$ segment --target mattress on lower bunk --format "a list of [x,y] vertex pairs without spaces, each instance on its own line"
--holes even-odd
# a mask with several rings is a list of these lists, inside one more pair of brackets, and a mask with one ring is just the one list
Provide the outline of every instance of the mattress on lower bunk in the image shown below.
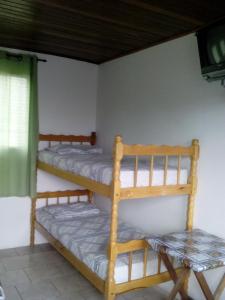
[[[48,213],[46,209],[42,208],[39,208],[36,213],[36,219],[54,238],[58,240],[80,260],[84,263],[102,279],[106,279],[107,275],[108,263],[107,253],[109,237],[110,223],[110,215],[102,211],[97,215],[86,217],[79,217],[67,220],[58,220],[52,215]],[[115,279],[116,283],[128,282],[128,267],[129,261],[128,254],[120,254],[117,259],[115,269]],[[120,242],[124,242],[135,239],[140,239],[144,238],[144,233],[120,221],[118,231],[118,239]],[[143,263],[143,251],[137,251],[133,253],[133,259],[131,279],[138,279],[143,277],[143,272],[144,268]],[[152,251],[148,251],[147,268],[147,275],[152,275],[157,273],[158,269],[158,262],[157,255]],[[165,271],[165,267],[163,265],[161,271]]]
[[[39,160],[63,170],[77,174],[108,185],[111,183],[112,177],[113,161],[111,156],[102,154],[59,154],[45,149],[40,151],[39,152]],[[134,186],[134,158],[126,158],[122,160],[120,177],[121,183],[121,187],[125,188]],[[137,186],[149,186],[150,171],[150,164],[149,159],[140,159],[138,166],[137,179]],[[155,158],[152,181],[152,185],[159,186],[164,184],[164,164],[162,158]],[[174,160],[169,161],[166,185],[173,185],[177,184],[177,162]],[[188,174],[188,168],[182,167],[180,171],[180,184],[187,184]]]

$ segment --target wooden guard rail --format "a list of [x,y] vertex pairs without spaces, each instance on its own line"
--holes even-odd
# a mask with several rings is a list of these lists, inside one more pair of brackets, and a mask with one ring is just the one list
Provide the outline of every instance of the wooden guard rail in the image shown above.
[[[154,145],[131,145],[123,144],[121,136],[117,136],[115,143],[115,149],[114,153],[118,153],[114,158],[117,163],[114,163],[114,169],[116,166],[120,173],[120,167],[121,161],[124,157],[129,156],[134,157],[134,166],[133,187],[125,188],[120,187],[120,200],[124,199],[149,197],[149,196],[172,195],[184,194],[189,195],[192,193],[192,183],[194,180],[196,167],[195,167],[199,154],[199,144],[198,140],[193,140],[191,147],[169,146],[164,145],[160,146]],[[149,164],[149,168],[148,185],[143,187],[138,186],[138,177],[140,157],[148,158]],[[155,169],[154,171],[155,159],[156,157],[160,157],[164,160],[163,175],[163,181],[162,185],[154,185],[153,181]],[[187,157],[190,157],[190,175],[187,183],[181,183],[182,159]],[[176,169],[176,183],[168,184],[168,176],[170,169],[169,161],[170,157],[177,160],[177,166],[172,168]]]
[[96,132],[91,132],[91,134],[90,136],[82,135],[63,135],[45,134],[39,134],[39,141],[44,141],[48,142],[48,146],[51,147],[52,142],[64,143],[71,143],[69,144],[78,143],[82,144],[85,143],[90,143],[91,145],[95,145],[96,143]]
[[[56,204],[60,205],[60,198],[67,198],[66,204],[71,204],[72,201],[71,200],[72,197],[77,197],[77,201],[75,202],[79,203],[80,201],[80,197],[83,196],[87,196],[88,200],[88,202],[92,203],[92,192],[89,192],[91,191],[84,189],[86,190],[69,190],[63,191],[45,192],[41,192],[37,193],[37,197],[32,201],[36,202],[41,199],[45,199],[47,207],[49,204],[49,199],[54,198],[56,198]],[[65,204],[65,202],[62,203]]]
[[[45,201],[45,206],[47,206],[56,204],[58,204],[56,205],[68,203],[67,204],[75,203],[79,203],[80,201],[80,197],[83,196],[87,196],[87,201],[92,204],[93,199],[93,197],[92,199],[93,194],[91,191],[84,189],[86,190],[68,190],[64,191],[44,192],[39,192],[35,198],[32,198],[31,213],[31,224],[30,241],[30,245],[32,246],[34,245],[35,233],[36,210],[37,202],[40,200]],[[54,203],[50,204],[48,200],[52,198],[56,199],[56,203]],[[77,197],[77,201],[75,201],[75,202],[70,199],[73,197]],[[65,203],[65,199],[66,197],[66,201]]]
[[[147,262],[148,257],[149,245],[145,240],[132,240],[125,243],[117,243],[116,246],[117,255],[124,253],[127,253],[128,255],[128,281],[129,283],[132,279],[132,275],[133,257],[133,252],[138,251],[142,251],[143,253],[143,278],[147,276]],[[160,273],[160,269],[158,270],[159,272],[157,273]]]
[[[151,252],[151,248],[147,241],[142,239],[143,240],[131,240],[127,242],[121,243],[116,243],[115,251],[117,256],[121,254],[125,254],[125,252],[128,256],[128,282],[132,282],[132,272],[134,252],[140,251],[139,255],[143,254],[143,266],[142,277],[138,279],[149,277],[148,270],[148,263],[150,268],[151,268],[151,260],[148,260],[148,254],[150,250]],[[162,261],[160,255],[157,255],[157,272],[153,275],[161,274],[162,270]],[[171,262],[174,266],[175,261],[171,261]]]
[[[197,182],[197,163],[199,155],[199,144],[198,140],[193,140],[191,147],[171,146],[141,145],[129,145],[123,144],[121,136],[116,136],[114,144],[114,164],[112,186],[112,192],[111,197],[112,201],[111,224],[111,230],[109,250],[109,265],[108,276],[107,295],[110,300],[110,291],[115,290],[116,286],[114,280],[114,273],[116,258],[119,253],[129,253],[128,279],[133,286],[138,286],[140,282],[136,285],[131,279],[132,271],[132,265],[133,251],[140,248],[144,249],[143,273],[143,277],[146,277],[147,263],[147,246],[143,244],[145,241],[133,241],[123,244],[118,244],[117,240],[118,218],[118,204],[120,200],[125,199],[139,198],[155,196],[170,195],[180,195],[184,194],[188,195],[188,201],[186,227],[190,231],[193,226],[194,200],[196,192]],[[127,156],[134,156],[134,187],[122,188],[120,180],[121,160]],[[145,187],[141,187],[137,186],[138,172],[139,156],[149,156],[149,186]],[[154,160],[156,156],[160,156],[164,157],[164,170],[163,185],[159,186],[153,186]],[[167,184],[168,168],[168,161],[170,156],[177,156],[177,171],[176,184],[170,185]],[[190,159],[190,175],[186,184],[180,184],[181,170],[181,161],[183,156],[188,156]],[[159,259],[158,270],[160,273],[161,262]],[[144,283],[147,277],[141,282]]]
[[191,147],[169,146],[164,146],[146,145],[148,146],[140,145],[129,145],[123,144],[122,149],[122,158],[126,156],[134,156],[134,176],[133,183],[134,181],[133,187],[137,187],[138,168],[139,162],[139,157],[142,156],[149,157],[149,186],[152,186],[153,181],[154,165],[155,157],[163,157],[164,161],[164,167],[163,186],[167,185],[168,170],[169,164],[169,157],[173,156],[177,158],[177,172],[176,185],[180,185],[181,162],[183,157],[188,157],[192,158],[196,154],[198,158],[198,148],[198,140],[193,140]]

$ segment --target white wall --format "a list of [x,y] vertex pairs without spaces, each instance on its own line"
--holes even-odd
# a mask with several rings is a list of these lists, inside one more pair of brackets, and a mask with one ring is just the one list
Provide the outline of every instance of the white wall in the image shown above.
[[[119,132],[127,143],[185,144],[190,144],[192,138],[200,139],[201,150],[199,165],[199,180],[195,216],[195,226],[225,237],[225,186],[224,182],[225,174],[225,90],[219,82],[209,83],[201,78],[196,39],[193,34],[113,61],[100,66],[97,112],[97,130],[100,144],[109,150],[112,144],[112,137]],[[185,203],[179,199],[169,198],[159,198],[150,200],[134,200],[128,204],[124,202],[121,208],[122,217],[150,232],[166,232],[184,228],[185,212]],[[215,285],[215,273],[210,279],[212,285]],[[100,205],[104,205],[102,201],[98,201]],[[196,298],[200,300],[200,295]]]
[[[190,35],[102,65],[100,67],[98,90],[97,119],[97,127],[99,142],[109,151],[113,142],[112,137],[117,133],[121,133],[127,143],[148,143],[189,144],[192,138],[199,138],[201,145],[201,153],[199,165],[199,179],[198,192],[196,204],[195,225],[225,237],[225,220],[224,216],[225,204],[223,197],[225,193],[224,175],[225,163],[225,141],[224,137],[225,119],[225,91],[218,82],[208,83],[201,78],[197,48],[195,37]],[[88,133],[95,129],[96,111],[96,94],[98,66],[67,59],[39,54],[41,58],[46,58],[48,62],[39,64],[39,93],[40,115],[40,131],[58,133]],[[185,208],[184,202],[174,198],[149,199],[133,200],[128,204],[122,203],[121,213],[124,218],[150,232],[162,232],[184,228]],[[29,222],[30,200],[26,198],[0,198],[0,205],[0,248],[14,247],[28,244],[29,238]],[[70,187],[62,181],[53,177],[49,178],[41,174],[38,181],[39,190],[54,190]],[[211,273],[211,284],[214,285],[217,277],[215,272]],[[102,201],[97,202],[104,206]],[[201,298],[197,293],[197,299]]]
[[[39,100],[39,114],[40,132],[45,133],[88,134],[96,128],[96,107],[97,85],[98,68],[96,65],[79,61],[42,54],[38,54],[39,57],[47,59],[47,63],[39,62],[38,69],[38,78],[39,84],[38,88]],[[0,198],[0,249],[28,245],[29,241],[30,221],[30,198],[18,198],[12,197],[10,198]],[[51,190],[57,190],[70,188],[74,188],[75,186],[55,177],[44,174],[44,172],[38,172],[38,191]],[[44,241],[38,237],[37,242]]]
[[[39,63],[39,114],[40,132],[62,133],[73,134],[77,133],[88,134],[95,129],[96,117],[97,76],[98,68],[96,65],[65,58],[49,56],[45,58],[49,61],[46,63]],[[43,54],[39,54],[40,57],[45,57]]]

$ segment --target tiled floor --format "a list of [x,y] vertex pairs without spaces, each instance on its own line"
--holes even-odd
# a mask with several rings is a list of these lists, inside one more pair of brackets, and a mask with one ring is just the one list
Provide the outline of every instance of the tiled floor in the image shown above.
[[[0,280],[2,283],[6,296],[6,300],[103,300],[103,296],[97,292],[95,288],[91,286],[89,282],[83,277],[60,255],[49,245],[46,244],[37,246],[32,250],[28,247],[17,248],[6,250],[0,250]],[[162,300],[166,298],[158,288],[150,288],[128,293],[117,297],[117,300]]]

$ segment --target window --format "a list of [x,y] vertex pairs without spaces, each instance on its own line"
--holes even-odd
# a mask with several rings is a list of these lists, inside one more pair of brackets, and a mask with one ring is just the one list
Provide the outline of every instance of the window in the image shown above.
[[27,150],[28,138],[28,126],[27,126],[29,118],[29,81],[27,78],[15,76],[11,76],[9,73],[4,75],[0,75],[0,121],[0,129],[1,135],[0,144],[1,150],[8,147],[20,150]]
[[19,59],[4,52],[0,52],[0,196],[19,196],[34,195],[36,191],[36,173],[35,169],[38,131],[37,120],[37,76],[36,59],[29,56],[19,56]]

